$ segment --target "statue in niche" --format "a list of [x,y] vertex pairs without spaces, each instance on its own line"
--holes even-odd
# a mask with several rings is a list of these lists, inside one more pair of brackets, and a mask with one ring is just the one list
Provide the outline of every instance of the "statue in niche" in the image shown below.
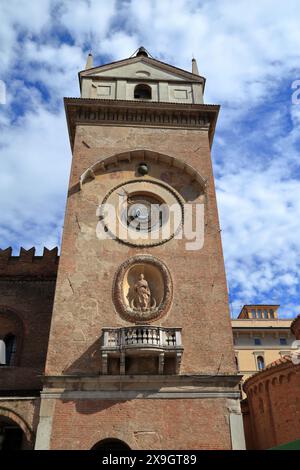
[[151,294],[149,286],[147,280],[145,279],[143,274],[140,274],[139,279],[136,283],[134,287],[135,297],[135,301],[136,307],[141,309],[142,310],[147,310],[150,306]]
[[151,304],[151,292],[147,281],[144,277],[144,274],[141,273],[139,276],[139,280],[135,283],[134,288],[134,298],[132,299],[131,306],[134,310],[139,310],[146,311],[152,309],[156,307],[156,302],[154,298],[152,307]]

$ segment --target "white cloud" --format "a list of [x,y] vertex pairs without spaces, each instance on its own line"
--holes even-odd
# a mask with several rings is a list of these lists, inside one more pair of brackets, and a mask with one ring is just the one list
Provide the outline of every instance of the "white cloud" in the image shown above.
[[60,13],[59,20],[60,24],[64,26],[74,38],[77,45],[82,46],[89,42],[92,43],[97,50],[101,44],[101,40],[106,37],[109,33],[111,22],[117,6],[116,0],[75,0],[66,0],[60,3]]
[[0,54],[1,74],[9,67],[14,66],[14,61],[18,60],[22,54],[17,44],[17,39],[19,34],[30,36],[35,34],[40,35],[44,29],[48,27],[50,20],[51,0],[33,1],[29,2],[26,0],[11,0],[7,2],[1,2],[0,7],[1,26],[0,31]]
[[246,100],[251,106],[254,100],[261,99],[266,91],[265,82],[271,74],[273,82],[293,67],[298,67],[298,52],[300,48],[300,38],[297,17],[298,2],[294,0],[283,2],[279,0],[262,0],[250,3],[246,0],[226,0],[228,1],[211,0],[203,2],[163,0],[165,1],[132,0],[130,4],[130,15],[132,26],[137,34],[153,54],[170,60],[186,68],[190,68],[190,61],[193,54],[198,58],[199,72],[207,77],[207,100],[244,104]]
[[45,110],[41,105],[36,112],[30,112],[14,126],[5,128],[4,136],[1,140],[1,172],[0,179],[1,195],[0,202],[1,222],[0,235],[2,248],[12,245],[21,245],[28,248],[35,244],[40,252],[43,246],[53,247],[59,244],[67,186],[70,161],[70,155],[66,124],[62,113],[56,115]]
[[109,53],[112,57],[118,59],[122,59],[131,56],[136,49],[140,46],[137,36],[132,36],[122,31],[118,31],[112,35],[105,38],[101,43],[99,48],[99,52],[103,54]]
[[[57,44],[38,44],[32,40],[29,40],[24,43],[23,50],[22,65],[24,69],[24,78],[30,81],[38,81],[43,84],[51,95],[51,100],[55,101],[57,99],[62,100],[62,96],[78,96],[79,93],[77,75],[79,70],[83,69],[86,58],[82,50],[79,46],[71,46],[67,44],[55,45]],[[30,63],[30,69],[28,66]]]
[[[272,141],[273,136],[269,126],[255,129],[254,137],[257,141],[258,160],[250,151],[251,135],[248,142],[243,142],[243,134],[238,138],[233,148],[222,146],[224,162],[218,165],[217,191],[229,287],[234,291],[238,290],[239,301],[246,303],[258,302],[285,303],[288,299],[299,295],[299,270],[300,266],[299,255],[299,234],[300,204],[298,196],[300,192],[300,180],[293,173],[298,152],[295,144],[297,129],[293,128],[283,136],[277,123],[282,120],[280,114],[274,113],[270,122],[277,140]],[[264,141],[266,135],[269,142],[270,159],[265,162],[263,153],[259,156],[259,144]],[[239,163],[239,153],[249,150],[248,158]],[[295,113],[291,107],[291,114]]]

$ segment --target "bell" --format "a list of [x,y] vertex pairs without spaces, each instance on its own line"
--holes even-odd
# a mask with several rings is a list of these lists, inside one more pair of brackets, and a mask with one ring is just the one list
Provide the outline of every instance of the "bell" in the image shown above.
[[136,54],[136,56],[143,56],[148,57],[148,54],[145,48],[143,46],[139,48]]

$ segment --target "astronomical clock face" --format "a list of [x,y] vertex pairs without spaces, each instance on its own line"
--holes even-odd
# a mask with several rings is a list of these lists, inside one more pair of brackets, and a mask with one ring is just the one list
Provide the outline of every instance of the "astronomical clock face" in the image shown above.
[[162,225],[168,221],[168,207],[163,205],[162,201],[153,195],[152,194],[139,192],[139,193],[132,194],[125,198],[125,206],[121,212],[120,216],[122,223],[125,223],[129,229],[144,232],[151,232],[155,230],[159,230]]
[[106,196],[100,207],[100,220],[106,231],[114,238],[120,241],[133,246],[153,246],[161,244],[172,238],[176,232],[181,229],[183,217],[183,207],[181,199],[176,192],[163,184],[142,179],[127,182],[112,189]]

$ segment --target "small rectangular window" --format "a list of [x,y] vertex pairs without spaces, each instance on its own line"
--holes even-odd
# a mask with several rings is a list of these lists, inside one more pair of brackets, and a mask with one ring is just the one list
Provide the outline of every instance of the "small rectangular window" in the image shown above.
[[254,338],[254,345],[261,345],[262,343],[261,344],[261,339],[259,338]]
[[257,312],[257,316],[260,320],[262,317],[262,313],[261,309],[258,309]]

